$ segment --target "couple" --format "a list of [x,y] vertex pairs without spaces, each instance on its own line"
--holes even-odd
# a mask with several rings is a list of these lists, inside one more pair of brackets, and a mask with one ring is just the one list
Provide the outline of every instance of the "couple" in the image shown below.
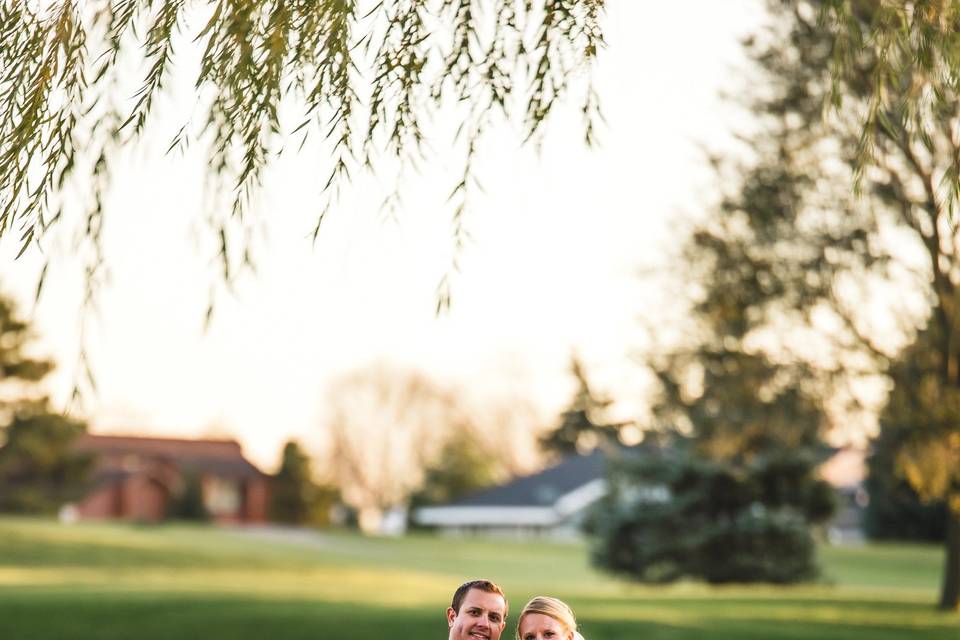
[[[499,640],[506,625],[507,601],[501,588],[488,580],[474,580],[461,585],[454,594],[451,605],[446,611],[449,630],[448,640]],[[519,615],[516,635],[518,640],[584,640],[577,630],[577,623],[570,607],[558,599],[544,596],[537,596],[527,603]]]

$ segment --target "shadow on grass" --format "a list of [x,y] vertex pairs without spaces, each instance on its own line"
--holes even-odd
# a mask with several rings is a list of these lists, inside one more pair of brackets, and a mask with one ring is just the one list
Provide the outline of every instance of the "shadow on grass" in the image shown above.
[[[0,590],[0,618],[5,638],[31,640],[166,640],[172,638],[215,640],[377,640],[388,637],[415,639],[442,638],[446,630],[442,603],[435,610],[422,608],[393,608],[298,599],[258,599],[207,594],[121,593],[49,593],[42,596]],[[957,617],[919,616],[915,606],[881,601],[854,603],[859,609],[882,607],[895,618],[903,613],[903,623],[860,623],[844,617],[853,610],[840,604],[831,621],[805,619],[803,612],[809,604],[819,607],[824,602],[800,600],[780,602],[780,618],[767,617],[762,609],[765,602],[747,599],[676,598],[632,603],[632,615],[612,613],[630,602],[616,601],[609,614],[602,615],[610,601],[581,599],[573,604],[579,610],[587,640],[922,640],[958,640]],[[513,637],[513,618],[504,633],[504,639]]]
[[579,614],[588,640],[624,640],[635,638],[646,640],[905,640],[960,640],[960,615],[936,612],[932,602],[906,602],[893,598],[858,598],[825,592],[822,597],[813,597],[808,594],[791,595],[789,591],[774,590],[769,594],[759,594],[754,597],[719,592],[714,595],[671,595],[631,598],[571,598],[569,602]]
[[589,640],[907,640],[957,640],[959,636],[955,626],[946,626],[919,630],[911,627],[896,627],[815,623],[800,621],[783,622],[774,624],[769,620],[739,619],[735,621],[723,620],[711,620],[689,625],[674,625],[659,623],[607,620],[594,624],[585,625],[583,630]]
[[201,595],[146,598],[142,593],[129,597],[112,594],[106,599],[90,595],[38,599],[10,597],[0,593],[0,618],[3,622],[5,638],[31,640],[165,640],[173,638],[212,640],[316,640],[324,639],[369,640],[391,637],[418,638],[442,637],[446,624],[441,611],[432,614],[421,610],[392,610],[374,607],[291,600],[264,600]]
[[631,594],[620,597],[602,597],[580,596],[568,598],[571,604],[575,603],[587,610],[616,610],[626,608],[633,610],[669,608],[694,612],[731,611],[794,610],[800,612],[826,607],[836,610],[840,615],[844,611],[869,610],[907,614],[937,615],[932,597],[929,602],[877,597],[853,596],[847,593],[825,589],[821,596],[812,596],[808,593],[794,595],[787,591],[773,591],[768,595],[727,594],[720,591],[712,594],[642,595]]

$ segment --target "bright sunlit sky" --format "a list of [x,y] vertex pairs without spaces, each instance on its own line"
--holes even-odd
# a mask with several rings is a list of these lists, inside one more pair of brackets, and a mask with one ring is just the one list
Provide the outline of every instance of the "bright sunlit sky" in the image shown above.
[[[718,96],[721,89],[736,90],[744,64],[739,41],[763,19],[759,0],[611,1],[605,22],[608,45],[597,64],[596,81],[606,119],[596,150],[584,147],[577,104],[559,111],[540,150],[520,147],[516,128],[505,124],[485,140],[478,172],[486,192],[473,194],[467,225],[473,241],[462,253],[450,312],[435,316],[435,288],[449,261],[451,249],[450,207],[444,204],[462,160],[437,139],[429,162],[406,182],[406,200],[395,221],[382,218],[374,179],[360,181],[325,222],[315,246],[308,239],[319,204],[318,192],[328,170],[320,153],[285,154],[271,169],[259,207],[269,221],[268,238],[258,253],[258,274],[241,280],[233,297],[219,297],[212,325],[204,332],[203,323],[210,283],[216,281],[212,247],[196,233],[202,206],[203,155],[163,156],[170,137],[194,103],[188,90],[157,103],[158,124],[120,166],[108,202],[104,247],[113,278],[100,293],[100,314],[89,318],[86,340],[99,386],[78,411],[89,419],[92,432],[235,436],[263,469],[274,469],[282,443],[292,435],[312,444],[322,441],[321,406],[325,382],[340,373],[378,361],[420,368],[481,398],[527,397],[546,418],[563,407],[573,387],[568,374],[571,351],[579,352],[595,385],[617,397],[624,416],[640,409],[642,384],[631,355],[640,340],[638,317],[655,323],[672,301],[641,271],[661,264],[677,238],[678,220],[702,209],[715,193],[699,147],[723,148],[744,116]],[[80,333],[77,305],[81,295],[76,264],[66,259],[50,272],[44,296],[36,306],[32,299],[41,260],[35,251],[14,262],[17,240],[12,233],[4,241],[0,284],[36,322],[41,348],[61,365],[50,383],[54,400],[63,405],[74,380]]]

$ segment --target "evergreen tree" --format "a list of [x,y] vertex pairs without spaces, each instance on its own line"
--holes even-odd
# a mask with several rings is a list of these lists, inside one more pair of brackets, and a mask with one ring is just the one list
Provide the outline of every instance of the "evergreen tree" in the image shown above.
[[826,483],[814,479],[812,471],[818,461],[783,449],[736,464],[726,459],[711,459],[696,453],[694,440],[676,439],[667,448],[644,447],[643,451],[619,460],[610,473],[610,489],[591,519],[590,528],[594,536],[593,559],[599,566],[644,582],[668,582],[683,578],[703,579],[712,583],[743,582],[791,583],[816,577],[815,546],[809,530],[811,522],[822,521],[832,511],[832,491]]
[[898,469],[897,459],[907,433],[914,425],[909,424],[895,425],[883,415],[881,432],[872,440],[871,451],[867,459],[867,475],[865,486],[869,500],[865,509],[864,526],[867,536],[872,539],[885,540],[942,541],[946,534],[947,510],[943,500],[923,500]]
[[[766,404],[782,389],[802,404],[842,400],[850,380],[889,373],[894,386],[880,429],[900,432],[891,437],[896,470],[924,500],[942,500],[947,509],[946,550],[940,608],[954,610],[960,602],[960,404],[956,397],[960,386],[960,306],[956,305],[960,276],[960,231],[954,223],[960,142],[955,133],[960,94],[951,77],[954,8],[948,3],[914,3],[910,12],[895,3],[770,0],[772,26],[746,43],[759,73],[745,102],[758,117],[758,127],[746,137],[752,157],[745,161],[716,160],[720,177],[734,189],[696,230],[684,258],[689,260],[688,279],[701,285],[697,304],[710,304],[721,341],[710,349],[724,360],[730,350],[760,355],[781,369],[769,376],[772,388],[757,387],[756,398]],[[822,8],[847,7],[845,30],[839,39],[820,19]],[[686,403],[702,392],[695,386],[682,389],[689,377],[662,378],[668,393]],[[721,398],[700,407],[705,414],[726,412]],[[692,374],[721,362],[693,358]],[[845,49],[851,40],[874,33],[887,34]],[[704,428],[692,418],[682,425],[693,434]],[[824,119],[822,106],[832,98],[836,108]],[[877,125],[864,136],[864,113]],[[898,357],[896,351],[915,337],[915,345]],[[709,371],[699,376],[709,397]],[[860,198],[852,197],[848,188],[856,179]],[[674,363],[660,362],[660,371],[670,371]],[[836,66],[838,46],[846,57]]]
[[427,467],[422,488],[412,495],[410,501],[411,514],[419,506],[446,504],[468,494],[494,485],[504,479],[503,469],[494,455],[473,438],[451,438],[444,446],[435,462]]
[[578,386],[570,403],[560,416],[558,425],[542,437],[540,441],[541,447],[547,452],[562,455],[581,453],[602,444],[616,444],[621,424],[603,422],[603,414],[612,403],[611,399],[597,395],[590,387],[583,366],[575,356],[571,363],[571,371],[577,382]]
[[[820,438],[824,417],[819,404],[801,389],[806,367],[773,363],[765,355],[751,352],[735,336],[716,332],[724,324],[702,304],[699,311],[709,331],[694,349],[671,355],[652,365],[663,390],[654,408],[666,446],[660,450],[646,446],[613,467],[610,482],[613,489],[596,511],[591,527],[596,536],[593,557],[600,566],[648,582],[670,581],[686,577],[700,578],[713,582],[795,582],[816,576],[815,548],[811,527],[825,521],[834,511],[833,489],[815,473],[828,451]],[[686,435],[666,425],[686,425]],[[694,391],[689,387],[698,370],[700,375]]]
[[[772,23],[769,30],[746,42],[758,75],[753,82],[762,89],[744,99],[761,124],[749,138],[750,160],[714,159],[720,183],[728,189],[716,210],[695,226],[681,252],[678,289],[690,292],[690,314],[683,343],[652,354],[648,363],[661,389],[654,402],[652,431],[666,434],[671,454],[649,460],[642,454],[611,479],[616,487],[598,516],[595,558],[602,566],[647,580],[699,577],[715,581],[797,581],[816,574],[812,527],[825,521],[833,509],[832,489],[815,474],[828,451],[822,439],[830,421],[823,405],[829,391],[844,382],[842,363],[869,350],[836,289],[838,281],[852,272],[865,279],[882,272],[888,260],[869,243],[879,225],[874,213],[859,206],[849,192],[850,161],[822,118],[823,99],[830,88],[830,40],[816,22],[817,12],[806,2],[771,1]],[[832,320],[833,334],[817,333],[817,320],[825,316]],[[651,492],[670,498],[650,502]]]
[[291,440],[284,445],[280,468],[270,481],[270,519],[277,522],[299,525],[328,525],[330,521],[330,512],[335,502],[337,492],[319,485],[313,478],[309,457],[298,442]]
[[188,474],[183,477],[183,484],[181,488],[168,505],[167,517],[177,520],[199,522],[207,522],[212,518],[204,502],[202,479],[196,474]]
[[27,352],[34,337],[28,324],[18,317],[12,301],[0,296],[0,445],[0,511],[32,513],[54,513],[60,506],[82,495],[93,459],[72,449],[74,440],[85,431],[85,425],[52,410],[41,386],[44,378],[53,368],[53,363],[47,360],[30,357]]

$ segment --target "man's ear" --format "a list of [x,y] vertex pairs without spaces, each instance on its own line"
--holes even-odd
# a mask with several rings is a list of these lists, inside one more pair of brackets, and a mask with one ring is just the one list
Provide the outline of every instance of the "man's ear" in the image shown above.
[[446,611],[446,615],[448,623],[448,627],[452,627],[454,619],[456,618],[457,613],[452,607],[448,607]]

